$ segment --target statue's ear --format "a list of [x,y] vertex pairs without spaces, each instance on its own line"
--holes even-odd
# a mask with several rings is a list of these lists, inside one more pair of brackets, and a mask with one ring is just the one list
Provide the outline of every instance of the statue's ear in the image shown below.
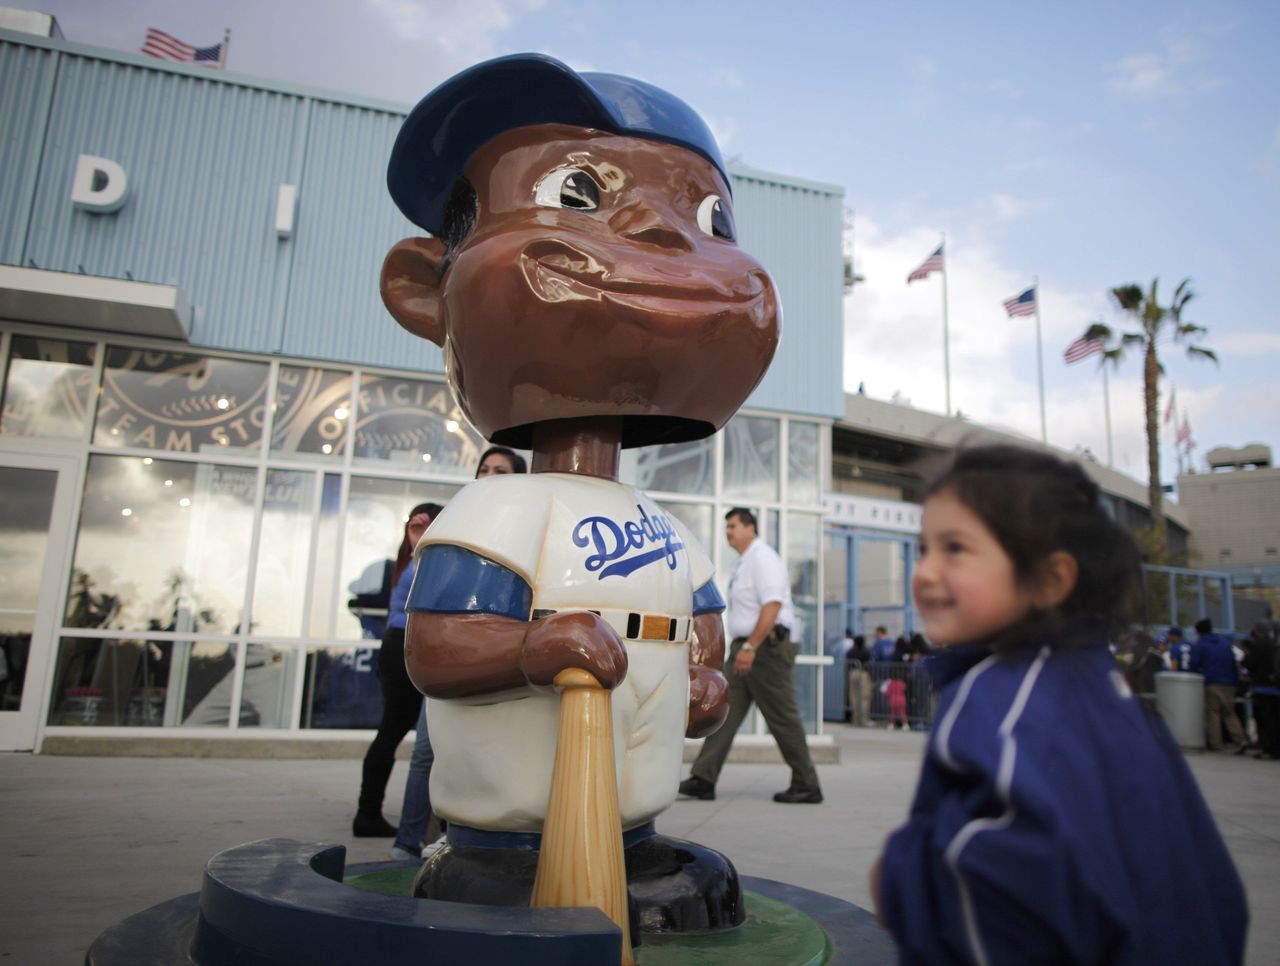
[[380,288],[383,301],[390,313],[404,328],[440,346],[444,344],[445,332],[440,284],[440,272],[446,253],[445,244],[436,238],[414,237],[399,241],[386,256],[381,273]]

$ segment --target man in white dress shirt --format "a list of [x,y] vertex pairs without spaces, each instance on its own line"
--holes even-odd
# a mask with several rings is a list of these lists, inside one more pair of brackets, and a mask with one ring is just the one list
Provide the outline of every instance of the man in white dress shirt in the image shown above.
[[816,771],[811,759],[795,696],[793,676],[796,648],[789,635],[795,619],[786,567],[775,550],[757,537],[756,518],[748,508],[733,508],[726,516],[726,539],[739,555],[729,586],[726,630],[732,641],[726,666],[728,672],[729,714],[723,726],[708,738],[692,768],[691,777],[680,784],[680,794],[703,800],[714,800],[715,784],[735,736],[753,701],[757,703],[792,773],[791,786],[773,796],[780,803],[820,803],[823,799]]

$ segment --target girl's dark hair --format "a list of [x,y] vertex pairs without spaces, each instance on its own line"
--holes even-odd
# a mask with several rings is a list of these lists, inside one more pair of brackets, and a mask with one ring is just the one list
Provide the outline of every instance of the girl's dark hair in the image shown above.
[[522,474],[527,473],[527,465],[525,459],[519,454],[507,447],[499,445],[493,445],[483,452],[477,464],[477,473],[487,458],[491,455],[500,455],[506,457],[511,464],[513,473]]
[[443,508],[439,503],[422,503],[415,506],[409,513],[406,519],[402,538],[392,570],[391,585],[394,586],[409,563],[415,546],[409,539],[409,523],[413,517],[421,513],[428,513],[433,521]]
[[1078,565],[1077,585],[1052,615],[1032,615],[1039,619],[1095,617],[1117,625],[1131,616],[1140,582],[1140,554],[1132,538],[1112,517],[1102,503],[1100,489],[1078,465],[1045,453],[1008,445],[988,445],[957,450],[951,465],[929,486],[926,496],[950,491],[987,526],[1012,561],[1018,581],[1035,581],[1042,565],[1053,552],[1062,550],[1074,557]]

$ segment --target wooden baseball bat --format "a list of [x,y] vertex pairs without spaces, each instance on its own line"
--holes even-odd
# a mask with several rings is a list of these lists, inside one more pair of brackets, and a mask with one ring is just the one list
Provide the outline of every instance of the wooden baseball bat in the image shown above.
[[628,898],[619,811],[612,727],[611,695],[588,671],[568,668],[555,676],[554,683],[560,691],[557,743],[551,787],[531,903],[534,907],[597,907],[619,926],[622,932],[621,966],[634,966],[629,933]]

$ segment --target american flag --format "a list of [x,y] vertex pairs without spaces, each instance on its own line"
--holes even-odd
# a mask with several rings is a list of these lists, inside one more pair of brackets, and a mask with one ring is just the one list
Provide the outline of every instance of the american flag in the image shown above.
[[1176,439],[1179,444],[1184,444],[1190,441],[1191,437],[1191,432],[1188,420],[1184,412],[1182,423],[1177,427]]
[[1105,349],[1104,340],[1100,337],[1090,337],[1086,335],[1079,338],[1069,345],[1065,351],[1064,356],[1065,364],[1070,365],[1082,361],[1092,355],[1104,353]]
[[188,44],[154,27],[148,27],[141,52],[158,58],[196,64],[216,68],[222,67],[225,40],[213,46],[198,48]]
[[907,278],[907,283],[927,278],[933,272],[944,272],[944,261],[943,248],[941,244],[923,263],[909,274]]
[[1036,314],[1036,290],[1032,286],[1019,295],[1004,301],[1003,305],[1009,317],[1026,316]]

